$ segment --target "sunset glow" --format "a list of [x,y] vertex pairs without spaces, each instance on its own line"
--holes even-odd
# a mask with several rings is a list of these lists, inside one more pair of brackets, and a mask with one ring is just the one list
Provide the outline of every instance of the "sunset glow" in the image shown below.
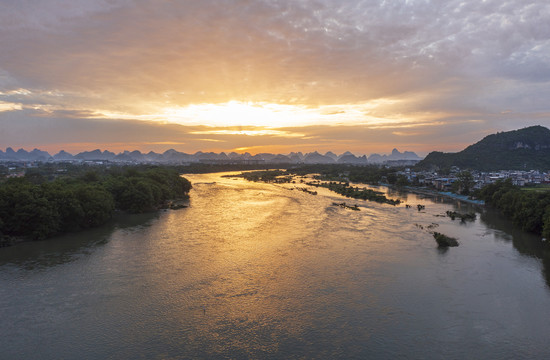
[[306,1],[202,2],[106,1],[73,0],[70,7],[60,0],[0,3],[0,141],[4,146],[33,148],[39,145],[57,151],[66,146],[83,150],[112,146],[160,151],[174,148],[180,151],[250,149],[326,150],[388,153],[393,147],[424,153],[434,150],[456,151],[490,133],[535,125],[549,126],[550,69],[548,65],[550,34],[544,24],[550,23],[550,5],[545,1],[490,1],[466,3],[454,0],[440,3],[403,1],[371,2],[324,0],[313,3]]
[[0,359],[519,359],[550,359],[550,71],[550,0],[0,0],[0,317]]
[[234,101],[221,104],[199,104],[176,108],[168,108],[160,115],[168,121],[183,124],[188,124],[214,126],[220,127],[249,126],[276,127],[286,127],[299,125],[301,126],[314,124],[319,121],[315,114],[302,107],[285,105],[258,103],[246,103]]
[[[236,127],[240,126],[251,127],[280,128],[319,125],[360,125],[381,126],[403,124],[403,126],[418,119],[409,119],[400,114],[394,119],[389,108],[398,102],[394,100],[379,99],[365,104],[348,104],[313,106],[230,101],[225,103],[210,103],[192,104],[184,106],[174,106],[160,109],[156,111],[146,110],[141,113],[120,113],[108,111],[94,113],[91,117],[100,118],[134,119],[192,126],[193,125],[201,125],[213,127]],[[380,112],[385,113],[384,117]]]

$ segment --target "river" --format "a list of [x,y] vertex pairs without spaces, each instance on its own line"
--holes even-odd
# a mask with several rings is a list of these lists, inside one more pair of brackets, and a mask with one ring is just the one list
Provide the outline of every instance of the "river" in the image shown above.
[[[144,359],[239,358],[294,359],[310,358],[373,359],[550,359],[550,319],[549,256],[543,250],[538,237],[520,231],[496,213],[452,200],[396,192],[381,188],[389,197],[403,199],[402,205],[394,206],[344,198],[320,187],[316,196],[292,189],[292,185],[253,183],[241,179],[221,178],[221,174],[187,175],[193,184],[189,208],[126,217],[100,228],[40,242],[23,243],[13,247],[0,249],[0,359]],[[439,250],[427,228],[432,224],[433,230],[458,238],[460,247]],[[446,210],[477,211],[477,221],[464,223],[444,216]],[[361,211],[352,211],[331,204],[344,201],[359,205]],[[416,210],[417,203],[426,205],[423,211]]]

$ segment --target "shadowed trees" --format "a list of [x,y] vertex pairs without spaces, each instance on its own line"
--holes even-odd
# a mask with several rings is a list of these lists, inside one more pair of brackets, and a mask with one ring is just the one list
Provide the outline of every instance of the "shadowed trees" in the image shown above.
[[523,230],[540,234],[548,238],[550,235],[550,191],[546,192],[537,192],[523,191],[518,187],[512,185],[511,180],[508,179],[504,181],[498,181],[493,184],[489,184],[479,191],[478,197],[484,200],[488,204],[497,208]]
[[99,226],[112,218],[115,209],[136,213],[157,209],[169,200],[186,197],[191,187],[190,181],[180,176],[175,170],[165,168],[152,168],[148,169],[129,169],[123,172],[101,173],[90,171],[81,176],[67,176],[48,182],[38,181],[35,172],[28,178],[9,179],[0,185],[0,236],[13,236],[28,237],[32,239],[44,239],[56,234]]

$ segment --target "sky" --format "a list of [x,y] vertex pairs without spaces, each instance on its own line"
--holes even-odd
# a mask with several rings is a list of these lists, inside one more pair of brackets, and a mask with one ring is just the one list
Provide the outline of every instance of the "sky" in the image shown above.
[[389,153],[394,147],[424,155],[431,151],[458,151],[492,133],[537,125],[550,126],[550,2],[546,0],[440,0],[179,0],[0,0],[0,148],[37,148],[55,153],[62,149],[74,153],[93,149],[157,151],[172,149],[185,152],[219,151],[287,153],[291,151],[351,151],[356,154]]

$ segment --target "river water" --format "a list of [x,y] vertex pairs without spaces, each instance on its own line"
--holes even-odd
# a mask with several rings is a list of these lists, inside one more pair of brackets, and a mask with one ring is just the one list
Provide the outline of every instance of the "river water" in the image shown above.
[[[102,228],[36,243],[25,243],[0,250],[0,359],[83,359],[292,358],[393,359],[550,359],[550,323],[549,256],[543,250],[537,237],[519,231],[497,214],[453,201],[392,192],[388,196],[406,201],[397,207],[358,200],[350,200],[320,188],[317,196],[295,190],[289,185],[251,183],[241,179],[220,178],[220,174],[188,175],[194,185],[189,208],[123,218]],[[431,224],[434,230],[459,238],[460,247],[439,250],[428,229]],[[476,222],[465,223],[443,216],[446,210],[479,211]],[[335,202],[357,203],[362,211],[354,211],[331,205]],[[415,204],[425,204],[425,210],[418,211]]]

